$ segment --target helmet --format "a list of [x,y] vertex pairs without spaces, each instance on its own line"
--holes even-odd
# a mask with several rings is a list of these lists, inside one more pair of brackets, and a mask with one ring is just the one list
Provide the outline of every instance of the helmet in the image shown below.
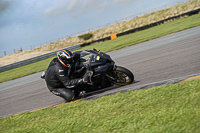
[[58,59],[61,63],[63,65],[66,67],[70,67],[72,63],[73,54],[72,53],[70,50],[60,50],[56,52],[57,57]]

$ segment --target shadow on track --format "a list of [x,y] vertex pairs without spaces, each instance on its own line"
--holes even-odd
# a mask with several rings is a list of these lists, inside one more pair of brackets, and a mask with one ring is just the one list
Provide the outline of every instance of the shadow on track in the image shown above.
[[[117,85],[113,85],[113,86],[102,89],[101,89],[94,91],[82,94],[79,95],[75,100],[83,99],[86,100],[93,100],[103,96],[110,95],[112,94],[112,89],[114,94],[115,92],[113,91],[122,87],[125,87],[123,86]],[[141,81],[134,81],[132,84],[140,82]],[[99,96],[96,95],[102,94],[100,93],[104,93],[103,95]],[[106,92],[109,91],[109,93],[105,93],[104,92]]]

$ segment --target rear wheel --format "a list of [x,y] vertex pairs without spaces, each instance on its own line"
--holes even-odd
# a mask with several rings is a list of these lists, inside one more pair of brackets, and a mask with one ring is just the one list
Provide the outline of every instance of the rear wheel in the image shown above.
[[107,74],[108,79],[113,83],[117,85],[126,85],[130,84],[134,81],[134,77],[133,73],[129,70],[123,67],[117,66],[116,70],[113,71]]

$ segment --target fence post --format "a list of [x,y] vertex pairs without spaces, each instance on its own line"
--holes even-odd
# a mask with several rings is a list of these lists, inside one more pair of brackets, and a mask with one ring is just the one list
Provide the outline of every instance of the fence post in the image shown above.
[[6,56],[6,51],[4,51],[4,56]]

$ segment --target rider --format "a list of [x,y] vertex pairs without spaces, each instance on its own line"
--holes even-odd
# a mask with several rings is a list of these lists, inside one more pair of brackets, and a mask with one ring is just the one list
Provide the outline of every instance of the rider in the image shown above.
[[[70,77],[70,75],[75,69],[73,68],[75,63],[75,59],[73,59],[73,53],[69,50],[60,50],[56,52],[57,58],[54,58],[49,65],[48,68],[45,73],[45,80],[48,88],[52,93],[65,99],[66,101],[67,102],[73,100],[74,100],[75,96],[73,88],[74,89],[78,85],[84,83],[84,78],[76,78],[74,79]],[[80,59],[80,54],[79,57]]]

